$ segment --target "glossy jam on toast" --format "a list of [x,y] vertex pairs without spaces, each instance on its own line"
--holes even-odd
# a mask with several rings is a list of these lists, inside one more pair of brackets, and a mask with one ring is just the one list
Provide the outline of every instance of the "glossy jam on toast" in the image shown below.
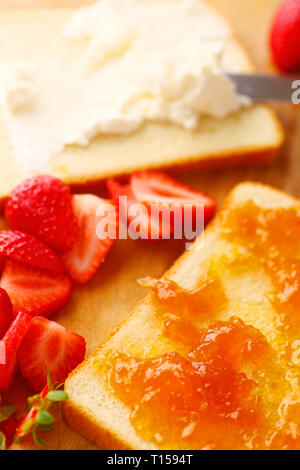
[[[67,420],[78,429],[75,419],[84,425],[82,431],[100,445],[107,444],[106,436],[121,448],[198,449],[298,449],[300,445],[300,394],[299,373],[300,327],[298,316],[300,288],[300,202],[267,186],[241,183],[229,196],[224,208],[206,232],[204,248],[196,241],[192,250],[185,253],[159,281],[151,278],[142,280],[142,284],[151,286],[151,293],[110,339],[68,379],[66,387],[70,396],[66,411]],[[89,390],[84,383],[89,377]],[[101,406],[95,397],[101,397]]]

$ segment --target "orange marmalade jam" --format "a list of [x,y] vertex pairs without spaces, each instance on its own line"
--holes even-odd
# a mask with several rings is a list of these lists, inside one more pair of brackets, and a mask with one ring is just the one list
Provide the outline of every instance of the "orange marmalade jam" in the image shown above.
[[257,367],[256,360],[263,361],[268,357],[269,349],[266,340],[258,330],[245,324],[240,319],[233,317],[229,321],[212,323],[210,327],[202,332],[202,338],[185,357],[175,352],[165,354],[158,358],[142,360],[119,353],[110,358],[110,383],[124,402],[131,410],[131,421],[138,433],[143,438],[156,443],[159,448],[208,449],[247,448],[260,425],[261,418],[260,407],[260,399],[256,393],[256,383],[243,372],[242,368],[251,365]]
[[220,280],[208,274],[197,288],[191,291],[180,287],[175,281],[168,279],[162,279],[158,280],[151,277],[144,278],[139,281],[141,285],[152,287],[153,294],[163,314],[165,333],[169,338],[180,342],[183,346],[192,347],[199,339],[199,329],[197,325],[204,318],[208,318],[213,319],[217,314],[226,304],[227,300]]
[[300,317],[299,313],[300,299],[300,208],[296,207],[285,209],[263,209],[256,206],[252,201],[242,206],[224,213],[222,227],[222,235],[234,243],[239,244],[246,248],[251,256],[258,260],[260,266],[270,278],[274,287],[273,291],[270,296],[270,300],[278,314],[282,325],[284,329],[297,337],[300,331]]
[[232,244],[244,248],[233,252],[237,255],[227,262],[256,266],[271,280],[268,297],[278,316],[280,347],[285,354],[279,354],[269,344],[261,332],[236,316],[224,320],[224,311],[231,310],[220,280],[208,272],[199,286],[192,291],[184,289],[171,280],[146,278],[141,283],[152,287],[155,308],[162,319],[164,326],[163,335],[175,345],[176,352],[168,352],[158,357],[142,359],[118,353],[109,356],[107,364],[110,384],[131,411],[130,419],[138,434],[161,449],[300,449],[300,353],[296,352],[297,364],[291,360],[296,339],[300,342],[300,208],[272,209],[258,208],[252,201],[223,213],[220,227],[220,236]]

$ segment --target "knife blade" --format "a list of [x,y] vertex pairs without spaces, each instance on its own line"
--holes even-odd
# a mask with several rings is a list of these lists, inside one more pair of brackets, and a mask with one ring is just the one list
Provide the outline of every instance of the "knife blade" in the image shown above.
[[[300,77],[289,76],[254,74],[236,74],[230,73],[226,75],[235,83],[238,94],[247,96],[258,101],[275,101],[294,102],[296,105],[300,103]],[[297,92],[299,101],[296,103],[292,100],[295,96]]]

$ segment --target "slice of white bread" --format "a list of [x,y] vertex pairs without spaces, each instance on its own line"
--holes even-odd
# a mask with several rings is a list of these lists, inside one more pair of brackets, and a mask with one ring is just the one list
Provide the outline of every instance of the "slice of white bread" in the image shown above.
[[[105,374],[101,374],[99,366],[105,362],[105,352],[117,351],[139,358],[155,357],[174,350],[181,352],[163,333],[163,321],[161,316],[157,315],[157,305],[152,294],[149,294],[125,320],[101,347],[70,375],[65,384],[65,389],[69,396],[64,409],[64,415],[69,425],[98,445],[101,449],[156,449],[154,443],[144,441],[136,433],[129,419],[130,411],[118,397],[109,385]],[[191,251],[186,251],[164,276],[176,281],[182,287],[192,290],[197,286],[205,274],[205,263],[213,261],[214,267],[223,285],[228,300],[227,307],[217,314],[217,319],[225,320],[236,314],[245,322],[258,328],[265,336],[278,357],[284,348],[284,339],[278,327],[278,317],[272,304],[267,298],[271,288],[270,280],[257,263],[244,263],[237,269],[233,269],[229,261],[235,252],[235,245],[222,237],[218,229],[224,210],[229,210],[248,201],[253,201],[257,206],[265,208],[287,208],[295,206],[300,207],[300,201],[286,194],[267,186],[251,183],[241,183],[230,193],[223,208],[205,232],[205,242],[202,248],[202,240],[198,239],[194,244]],[[277,403],[281,401],[280,393],[273,382],[263,393],[268,403]],[[276,380],[280,384],[280,377]]]
[[[217,167],[235,164],[253,164],[270,162],[274,157],[283,140],[283,130],[272,109],[264,105],[258,104],[221,120],[206,118],[202,119],[198,130],[193,132],[174,125],[149,123],[130,136],[101,136],[94,139],[88,147],[71,146],[53,158],[53,168],[52,173],[70,184],[81,185],[98,182],[106,178],[128,174],[134,171],[148,168],[187,167],[198,165],[202,167]],[[50,59],[58,56],[67,62],[82,50],[82,44],[74,44],[64,40],[61,31],[73,13],[72,9],[30,9],[26,10],[0,10],[0,62],[7,60],[26,60],[37,62],[46,56]],[[0,199],[5,198],[20,181],[29,176],[21,167],[14,155],[12,145],[4,122],[3,113],[0,108]],[[246,53],[235,39],[228,44],[226,55],[226,61],[230,69],[252,72],[253,67]]]

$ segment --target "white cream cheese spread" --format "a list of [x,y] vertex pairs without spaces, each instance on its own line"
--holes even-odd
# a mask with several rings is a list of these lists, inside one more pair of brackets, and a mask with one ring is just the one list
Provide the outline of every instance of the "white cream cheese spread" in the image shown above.
[[37,90],[36,87],[34,75],[34,68],[28,64],[16,61],[8,61],[3,64],[2,71],[2,79],[5,103],[11,113],[16,113],[25,109],[32,105],[33,105]]
[[196,129],[203,114],[221,119],[244,105],[244,99],[237,95],[233,83],[225,76],[222,64],[226,42],[232,37],[227,23],[205,4],[198,0],[101,0],[91,6],[80,8],[73,15],[63,31],[58,31],[65,41],[85,44],[80,53],[67,64],[58,55],[57,60],[41,61],[35,64],[17,63],[3,63],[0,69],[4,115],[17,157],[26,170],[46,170],[51,161],[51,157],[70,144],[85,146],[98,134],[131,134],[148,121],[173,123],[191,130]]

